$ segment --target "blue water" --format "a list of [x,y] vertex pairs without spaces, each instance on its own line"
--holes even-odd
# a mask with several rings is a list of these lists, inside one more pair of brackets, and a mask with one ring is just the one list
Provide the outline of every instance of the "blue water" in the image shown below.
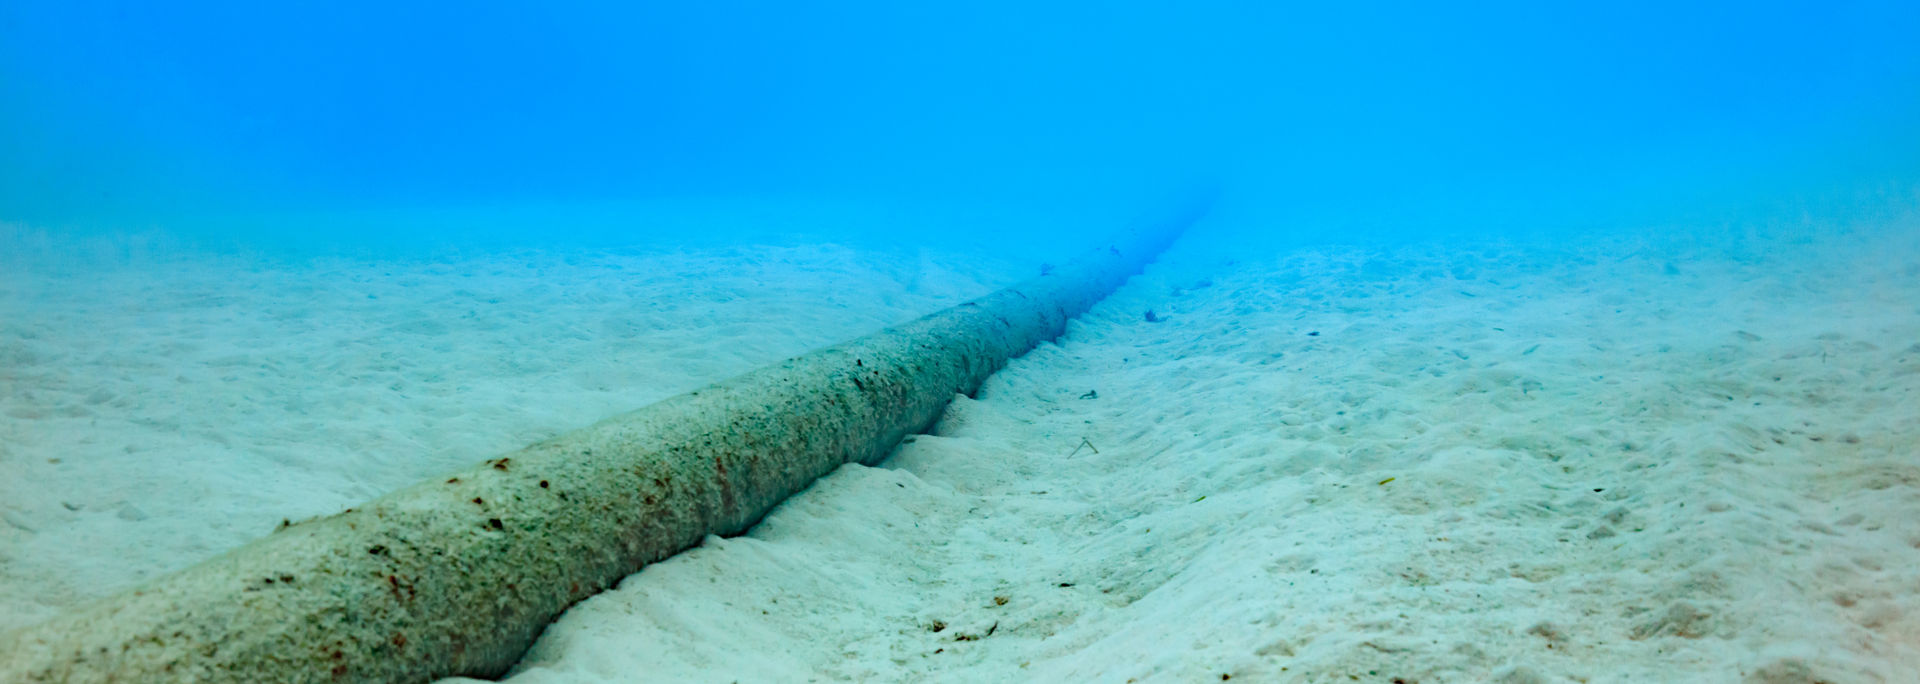
[[[719,544],[622,584],[524,665],[627,658],[630,672],[749,671],[769,652],[799,663],[782,674],[956,676],[957,633],[989,656],[969,661],[994,682],[1129,668],[1202,675],[1385,674],[1388,655],[1461,681],[1641,681],[1692,667],[1743,681],[1915,681],[1914,378],[1920,378],[1920,2],[159,2],[0,0],[0,631],[35,624],[270,534],[514,448],[1030,279],[1116,230],[1205,205],[1207,214],[1147,271],[964,406],[1016,417],[962,434],[974,444],[1022,444],[914,454],[900,468],[955,477],[890,548],[957,539],[949,551],[857,559],[846,518],[795,537],[938,590],[890,594],[887,581],[838,597],[780,576],[760,584],[696,564],[726,558]],[[620,602],[717,590],[721,605],[740,595],[858,607],[784,614],[762,610],[739,624],[787,628],[792,648],[723,649],[748,661],[716,664],[672,639],[730,632],[711,600],[656,640],[621,617],[648,613]],[[1056,644],[1106,639],[1101,626],[1184,629],[1043,662],[981,610],[1089,618]],[[1212,589],[1250,576],[1348,582],[1258,601]],[[1013,522],[973,514],[1018,499],[1109,487],[1088,512],[1029,498],[1034,512]],[[1088,476],[1075,440],[1145,462]],[[1002,591],[1004,559],[1031,558],[1027,594]],[[1034,532],[1114,544],[992,546]],[[1125,612],[1162,581],[1175,608]],[[1090,579],[1115,573],[1145,578],[1110,597]],[[864,480],[888,497],[922,496],[901,481]]]
[[[915,209],[909,216],[953,216],[946,208],[992,206],[1050,231],[1003,220],[911,229],[919,240],[1042,239],[1078,245],[1124,216],[1199,184],[1222,187],[1222,206],[1271,231],[1440,234],[1489,230],[1571,230],[1687,219],[1796,220],[1812,205],[1842,216],[1887,200],[1910,201],[1920,153],[1920,7],[1902,2],[1477,4],[1065,3],[726,3],[54,2],[13,0],[0,6],[0,221],[58,232],[163,230],[203,242],[362,248],[392,244],[622,244],[711,236],[710,230],[633,220],[636,205],[768,196]],[[900,233],[899,222],[873,221],[806,234],[801,240]]]

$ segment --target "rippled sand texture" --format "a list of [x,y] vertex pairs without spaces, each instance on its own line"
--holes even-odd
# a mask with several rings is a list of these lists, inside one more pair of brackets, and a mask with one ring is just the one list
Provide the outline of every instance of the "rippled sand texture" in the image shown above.
[[332,260],[291,263],[185,256],[108,269],[88,268],[0,277],[0,615],[0,629],[21,626],[264,535],[284,520],[331,514],[411,482],[748,370],[934,311],[1033,275],[1032,266],[981,255],[821,246],[615,253],[579,251],[497,253],[415,263]]
[[1425,246],[1217,256],[1231,248],[1177,252],[1073,325],[1067,338],[1019,360],[878,469],[848,466],[784,505],[746,537],[722,540],[649,568],[566,614],[520,668],[514,682],[1072,681],[1495,682],[1920,682],[1920,258],[1911,241],[1819,250],[1803,245],[1747,245],[1733,252],[1620,241],[1559,248]]

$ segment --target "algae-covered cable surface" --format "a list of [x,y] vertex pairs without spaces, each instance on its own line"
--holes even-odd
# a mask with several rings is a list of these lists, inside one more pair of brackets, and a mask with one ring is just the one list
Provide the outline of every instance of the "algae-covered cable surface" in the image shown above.
[[1164,249],[1199,212],[1133,230],[1047,274],[905,324],[708,386],[491,459],[462,472],[416,484],[335,516],[293,525],[227,553],[49,621],[0,636],[0,682],[420,682],[451,675],[490,677],[504,673],[559,613],[645,566],[690,547],[709,534],[740,534],[787,497],[846,462],[879,462],[904,436],[927,429],[956,393],[969,394],[1009,359],[1061,334],[1068,319],[1088,309]]

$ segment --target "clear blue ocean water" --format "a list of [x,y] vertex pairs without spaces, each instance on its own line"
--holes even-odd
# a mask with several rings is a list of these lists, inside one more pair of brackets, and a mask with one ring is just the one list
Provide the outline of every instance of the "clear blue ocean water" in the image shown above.
[[[524,681],[884,681],[1558,681],[1899,682],[1920,676],[1920,214],[1920,7],[1909,3],[850,3],[6,2],[0,12],[0,631],[32,625],[262,537],[282,521],[323,516],[486,457],[1017,283],[1200,196],[1211,208],[1161,260],[880,468],[835,473],[745,537],[702,545],[569,612],[514,673]],[[1074,461],[1083,440],[1108,460]]]

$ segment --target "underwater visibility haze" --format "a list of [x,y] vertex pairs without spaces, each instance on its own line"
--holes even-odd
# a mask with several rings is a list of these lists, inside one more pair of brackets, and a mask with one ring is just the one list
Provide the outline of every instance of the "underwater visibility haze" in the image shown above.
[[[1920,681],[1920,37],[1920,4],[1896,2],[1081,3],[135,2],[0,2],[0,682],[60,680],[25,663],[40,630],[210,559],[627,412],[1046,277],[1082,277],[1075,256],[1115,248],[1120,231],[1199,216],[1153,263],[886,452],[818,479],[741,535],[705,539],[571,606],[504,672],[429,667],[432,677],[502,676],[519,683],[676,681],[1883,682]],[[416,633],[369,657],[402,659],[437,647]]]
[[[878,3],[562,3],[537,7],[505,3],[20,3],[5,7],[0,218],[33,227],[204,230],[216,225],[251,242],[300,237],[249,215],[332,214],[563,204],[603,206],[694,196],[782,195],[892,204],[936,203],[1104,211],[1183,184],[1219,183],[1257,215],[1298,225],[1404,233],[1665,220],[1677,212],[1726,213],[1796,195],[1845,194],[1914,177],[1918,11],[1904,3],[1479,3],[1441,7],[1419,3],[977,3],[907,7]],[[649,238],[647,229],[572,217],[576,230],[518,218],[493,229],[525,242],[598,229],[610,243]],[[368,242],[421,231],[402,227],[342,239]],[[439,240],[461,242],[460,221],[441,221]]]

